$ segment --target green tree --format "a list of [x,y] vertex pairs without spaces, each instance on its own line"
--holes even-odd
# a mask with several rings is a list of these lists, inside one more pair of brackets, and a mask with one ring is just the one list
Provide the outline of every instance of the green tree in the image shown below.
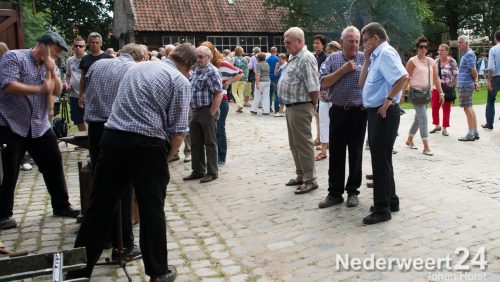
[[80,35],[85,38],[91,32],[95,31],[100,33],[106,41],[108,32],[111,30],[112,19],[109,13],[111,11],[113,4],[113,0],[81,0],[77,1],[73,0],[45,0],[43,1],[34,1],[37,10],[46,10],[50,11],[50,22],[61,34],[67,40],[73,39],[76,35]]
[[36,39],[42,35],[46,32],[51,29],[50,22],[50,18],[49,14],[47,10],[40,11],[36,11],[33,6],[33,2],[29,0],[28,1],[24,0],[22,3],[23,12],[22,10],[25,44],[26,48],[30,48],[36,45]]
[[286,26],[300,26],[307,32],[323,32],[339,34],[345,26],[352,24],[356,26],[360,29],[366,24],[372,21],[380,22],[386,29],[393,44],[400,49],[406,49],[413,45],[413,41],[418,35],[422,34],[422,26],[421,22],[432,15],[426,0],[341,0],[335,1],[313,0],[265,0],[265,4],[270,8],[275,9],[283,9],[282,20]]

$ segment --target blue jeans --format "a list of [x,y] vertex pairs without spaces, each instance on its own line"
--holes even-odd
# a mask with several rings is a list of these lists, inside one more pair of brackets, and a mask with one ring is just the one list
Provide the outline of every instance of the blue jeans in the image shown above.
[[500,76],[498,76],[492,78],[492,91],[488,91],[487,103],[486,108],[486,123],[489,125],[493,126],[495,114],[495,103],[497,92],[500,91]]
[[225,127],[226,119],[229,109],[229,105],[228,100],[222,100],[219,108],[220,112],[219,118],[217,122],[217,127],[216,132],[218,151],[218,162],[224,162],[226,161],[227,149],[227,140]]
[[274,112],[278,112],[279,110],[279,106],[281,103],[281,101],[278,96],[277,89],[277,85],[278,81],[277,80],[275,81],[271,81],[270,88],[270,96],[269,94],[270,102],[270,111],[272,111],[272,106],[273,96],[275,97],[274,104]]

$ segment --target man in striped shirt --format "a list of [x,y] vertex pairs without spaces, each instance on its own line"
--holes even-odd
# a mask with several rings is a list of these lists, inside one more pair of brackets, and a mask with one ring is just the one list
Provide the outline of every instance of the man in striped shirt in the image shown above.
[[313,142],[311,131],[311,123],[318,101],[320,87],[317,62],[313,54],[307,50],[304,41],[304,34],[303,30],[297,27],[293,27],[285,32],[284,38],[285,47],[291,55],[287,65],[282,74],[278,83],[278,92],[280,97],[283,101],[287,108],[286,119],[287,123],[289,143],[295,164],[296,170],[296,178],[291,179],[285,184],[289,186],[301,185],[295,191],[296,194],[304,194],[318,188],[316,177]]
[[166,193],[166,187],[170,179],[167,158],[177,151],[188,131],[187,113],[191,96],[191,85],[186,77],[197,58],[192,45],[186,43],[178,46],[166,61],[145,62],[132,65],[123,78],[101,141],[101,150],[94,175],[92,199],[75,242],[75,247],[85,246],[87,255],[87,268],[68,273],[69,278],[85,276],[90,277],[93,269],[103,250],[112,221],[112,213],[127,183],[133,183],[137,197],[140,214],[140,242],[146,274],[150,276],[152,281],[171,281],[175,279],[176,271],[174,266],[167,266],[166,228],[164,208]]

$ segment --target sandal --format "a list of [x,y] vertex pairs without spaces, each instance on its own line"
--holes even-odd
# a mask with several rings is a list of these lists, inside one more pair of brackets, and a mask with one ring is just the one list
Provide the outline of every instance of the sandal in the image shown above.
[[288,186],[292,186],[301,185],[303,184],[303,181],[299,179],[291,179],[284,185]]
[[315,158],[315,161],[319,161],[327,158],[327,155],[320,152]]
[[406,145],[411,149],[418,149],[418,147],[416,147],[414,143],[412,143],[406,142]]
[[434,129],[429,132],[430,133],[432,134],[442,130],[443,129],[439,126],[440,127],[435,127]]
[[317,183],[315,182],[306,182],[301,185],[301,186],[296,189],[294,193],[297,194],[304,194],[312,191],[318,188],[319,187]]
[[433,154],[431,150],[425,150],[424,149],[423,154],[429,156],[433,156]]

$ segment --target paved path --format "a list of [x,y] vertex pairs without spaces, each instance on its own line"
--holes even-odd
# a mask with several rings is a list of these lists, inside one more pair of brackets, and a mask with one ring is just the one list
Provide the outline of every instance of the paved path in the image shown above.
[[[219,179],[205,185],[195,181],[183,182],[182,177],[190,174],[190,164],[179,161],[171,164],[171,182],[168,187],[166,211],[167,215],[169,263],[176,265],[179,272],[178,281],[357,281],[370,280],[393,281],[441,281],[447,279],[485,278],[489,281],[500,281],[500,172],[500,132],[480,129],[481,139],[475,142],[460,142],[456,139],[466,133],[465,114],[458,108],[452,108],[450,137],[432,133],[429,140],[435,155],[431,157],[405,147],[404,143],[414,113],[411,109],[403,116],[395,148],[398,152],[394,157],[397,190],[401,201],[401,211],[393,214],[392,221],[372,226],[365,226],[361,222],[372,203],[372,190],[362,184],[359,207],[349,209],[343,205],[321,210],[317,208],[318,202],[326,195],[328,162],[324,160],[316,163],[320,188],[306,195],[294,195],[293,189],[283,184],[294,175],[293,161],[288,146],[285,118],[251,116],[245,107],[245,114],[236,114],[232,104],[227,127],[229,143],[227,164],[220,169]],[[40,173],[36,169],[20,174],[16,196],[14,216],[20,225],[17,229],[2,231],[0,238],[10,249],[37,252],[48,252],[72,247],[78,226],[74,220],[52,217],[49,199]],[[463,254],[453,255],[458,247],[468,248],[472,256],[483,246],[489,266],[484,272],[473,266],[469,276],[460,276],[460,272],[441,270],[353,270],[337,269],[336,255],[362,259],[374,256],[381,259],[398,258],[420,258],[427,260],[443,258],[450,254],[453,266]],[[69,184],[71,201],[76,206],[79,202],[77,161],[85,159],[88,152],[62,146],[66,175]],[[92,281],[125,281],[122,270],[110,267],[97,267]],[[142,262],[133,262],[128,267],[135,281],[147,281]],[[371,173],[370,154],[365,150],[363,168],[365,173]],[[484,122],[484,106],[475,106],[479,122]],[[416,136],[415,143],[422,149],[420,138]]]

